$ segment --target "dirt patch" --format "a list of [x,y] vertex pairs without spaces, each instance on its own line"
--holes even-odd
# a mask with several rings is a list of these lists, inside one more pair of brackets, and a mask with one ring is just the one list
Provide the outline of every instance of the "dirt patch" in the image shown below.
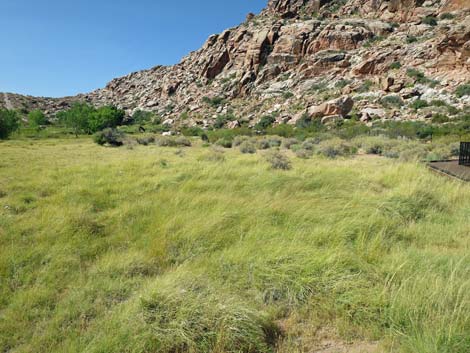
[[308,353],[381,353],[379,350],[379,346],[377,342],[363,341],[352,341],[350,342],[340,339],[337,335],[335,330],[331,328],[321,328],[316,334],[317,341],[315,345]]

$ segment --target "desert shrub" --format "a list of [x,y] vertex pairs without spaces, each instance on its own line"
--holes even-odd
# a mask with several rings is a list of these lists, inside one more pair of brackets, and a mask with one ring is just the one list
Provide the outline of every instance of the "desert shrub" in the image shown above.
[[216,108],[220,106],[221,105],[225,104],[226,100],[222,97],[217,96],[215,97],[203,97],[202,101],[211,107]]
[[449,122],[450,119],[446,115],[438,113],[437,114],[433,114],[432,118],[432,122],[435,123],[444,123]]
[[113,128],[107,128],[103,130],[98,132],[94,135],[94,140],[96,144],[103,145],[118,146],[122,146],[124,142],[124,134]]
[[282,144],[282,139],[274,137],[270,137],[269,139],[268,137],[269,146],[274,148],[276,147],[280,147]]
[[288,157],[280,152],[276,151],[272,151],[266,155],[266,159],[267,161],[270,165],[272,169],[287,170],[291,170],[292,166],[291,162]]
[[249,140],[249,137],[247,136],[235,136],[233,140],[232,146],[233,145],[235,147],[239,146],[244,142]]
[[402,137],[409,138],[426,138],[434,134],[436,129],[432,126],[420,121],[405,121],[401,122],[393,121],[387,121],[385,122],[381,122],[375,125],[374,131],[377,135],[377,132],[391,138],[398,138]]
[[175,142],[176,146],[181,147],[191,147],[192,143],[191,142],[187,137],[183,136],[178,136],[177,138],[176,136]]
[[401,64],[400,62],[396,61],[392,63],[391,63],[389,67],[390,70],[396,70],[400,69],[402,65]]
[[259,140],[257,144],[257,148],[263,150],[269,149],[271,146],[268,139],[261,139],[263,140]]
[[156,139],[156,144],[161,147],[177,147],[175,139],[173,137],[165,136],[161,136]]
[[447,107],[448,105],[445,101],[441,100],[431,100],[429,103],[430,106],[441,107]]
[[32,126],[37,127],[48,124],[47,123],[47,119],[44,113],[40,110],[36,109],[28,113],[28,121]]
[[187,138],[184,136],[173,137],[167,136],[162,136],[156,139],[156,144],[161,147],[190,147],[191,145],[191,141]]
[[291,149],[292,147],[293,146],[299,144],[299,140],[298,140],[295,138],[288,138],[283,141],[282,146],[287,149]]
[[145,137],[140,137],[136,139],[137,143],[146,146],[150,144],[155,143],[155,137],[153,136],[147,136]]
[[383,106],[391,108],[394,107],[400,107],[404,105],[404,103],[401,97],[397,95],[389,95],[384,97],[380,100],[380,101]]
[[455,18],[455,15],[454,15],[450,13],[443,13],[438,17],[442,20],[450,20]]
[[252,154],[256,153],[256,146],[250,141],[244,141],[240,146],[240,152],[244,154]]
[[314,151],[302,148],[300,149],[298,149],[295,153],[298,158],[307,159],[312,157]]
[[437,26],[438,22],[437,23],[437,18],[433,16],[427,16],[423,18],[421,22],[424,24],[432,26]]
[[335,83],[335,87],[338,88],[343,88],[350,84],[352,82],[351,80],[341,79]]
[[425,159],[428,154],[428,152],[425,146],[421,144],[417,143],[409,143],[411,144],[407,144],[400,149],[399,155],[399,159],[403,161],[419,161]]
[[299,120],[297,120],[296,125],[297,128],[306,128],[310,127],[313,123],[313,121],[311,117],[307,114],[303,114]]
[[410,108],[415,109],[413,110],[418,110],[423,108],[428,107],[428,102],[424,100],[418,99],[417,99],[410,104]]
[[464,84],[457,87],[457,89],[455,91],[455,95],[459,98],[461,98],[465,96],[470,96],[470,84]]
[[4,109],[0,109],[0,139],[5,139],[9,137],[14,131],[18,130],[20,125],[19,120],[18,114],[15,111],[11,110]]
[[[382,136],[365,136],[356,138],[352,141],[355,146],[362,149],[365,153],[370,154],[382,155],[384,156],[394,150],[399,146],[405,143],[405,142],[395,139],[390,139],[386,137]],[[393,158],[398,158],[400,153],[396,154],[391,153],[396,157]]]
[[324,156],[328,158],[335,158],[341,156],[346,156],[354,154],[357,152],[357,148],[347,142],[343,140],[338,138],[328,140],[321,142],[318,146],[317,153]]
[[416,42],[418,41],[417,37],[411,35],[407,35],[406,42],[407,44],[411,44]]
[[283,98],[286,99],[292,98],[295,95],[292,92],[288,91],[287,91],[283,93]]
[[438,81],[434,81],[428,78],[420,71],[413,68],[409,68],[408,70],[407,68],[407,75],[411,78],[412,78],[418,83],[423,84],[427,84],[431,86],[433,86],[438,83],[436,82]]
[[370,80],[365,80],[360,87],[357,88],[357,92],[362,93],[369,92],[373,86],[375,84]]
[[231,139],[225,138],[221,138],[214,143],[217,145],[226,148],[232,148],[233,143]]

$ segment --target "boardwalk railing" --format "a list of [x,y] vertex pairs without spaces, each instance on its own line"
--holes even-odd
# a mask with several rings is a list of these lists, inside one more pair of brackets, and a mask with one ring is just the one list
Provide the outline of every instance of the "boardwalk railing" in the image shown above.
[[470,142],[461,142],[460,146],[459,165],[470,166]]

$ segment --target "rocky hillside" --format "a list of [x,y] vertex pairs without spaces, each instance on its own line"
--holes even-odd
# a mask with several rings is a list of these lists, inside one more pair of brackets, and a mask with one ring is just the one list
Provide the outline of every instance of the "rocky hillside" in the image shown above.
[[[470,82],[470,0],[269,0],[266,9],[257,15],[249,14],[243,24],[209,37],[201,49],[191,53],[175,66],[159,66],[115,79],[104,88],[85,95],[63,99],[34,98],[7,94],[0,98],[0,105],[26,109],[39,108],[51,114],[68,106],[75,100],[84,100],[96,105],[113,104],[126,110],[130,116],[136,110],[152,111],[163,117],[166,123],[173,126],[211,126],[217,121],[231,128],[244,124],[254,125],[265,115],[272,115],[278,123],[293,124],[303,116],[320,119],[325,123],[355,116],[365,122],[377,119],[428,119],[438,110],[450,117],[469,104],[470,96],[457,93],[460,86]],[[417,102],[440,102],[429,109],[415,109]]]

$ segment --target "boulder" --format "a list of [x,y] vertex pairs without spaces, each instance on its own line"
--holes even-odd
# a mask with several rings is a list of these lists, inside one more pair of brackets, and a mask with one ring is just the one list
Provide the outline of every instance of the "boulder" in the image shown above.
[[361,110],[361,116],[360,120],[361,122],[365,122],[376,119],[380,119],[384,118],[386,114],[384,110],[379,108],[374,108],[368,107]]
[[338,115],[344,117],[351,111],[354,105],[354,101],[348,96],[338,98],[324,103],[320,105],[316,106],[312,106],[308,108],[308,113],[311,118],[319,118]]
[[228,122],[227,126],[229,129],[233,129],[237,128],[241,126],[238,120],[236,120]]

